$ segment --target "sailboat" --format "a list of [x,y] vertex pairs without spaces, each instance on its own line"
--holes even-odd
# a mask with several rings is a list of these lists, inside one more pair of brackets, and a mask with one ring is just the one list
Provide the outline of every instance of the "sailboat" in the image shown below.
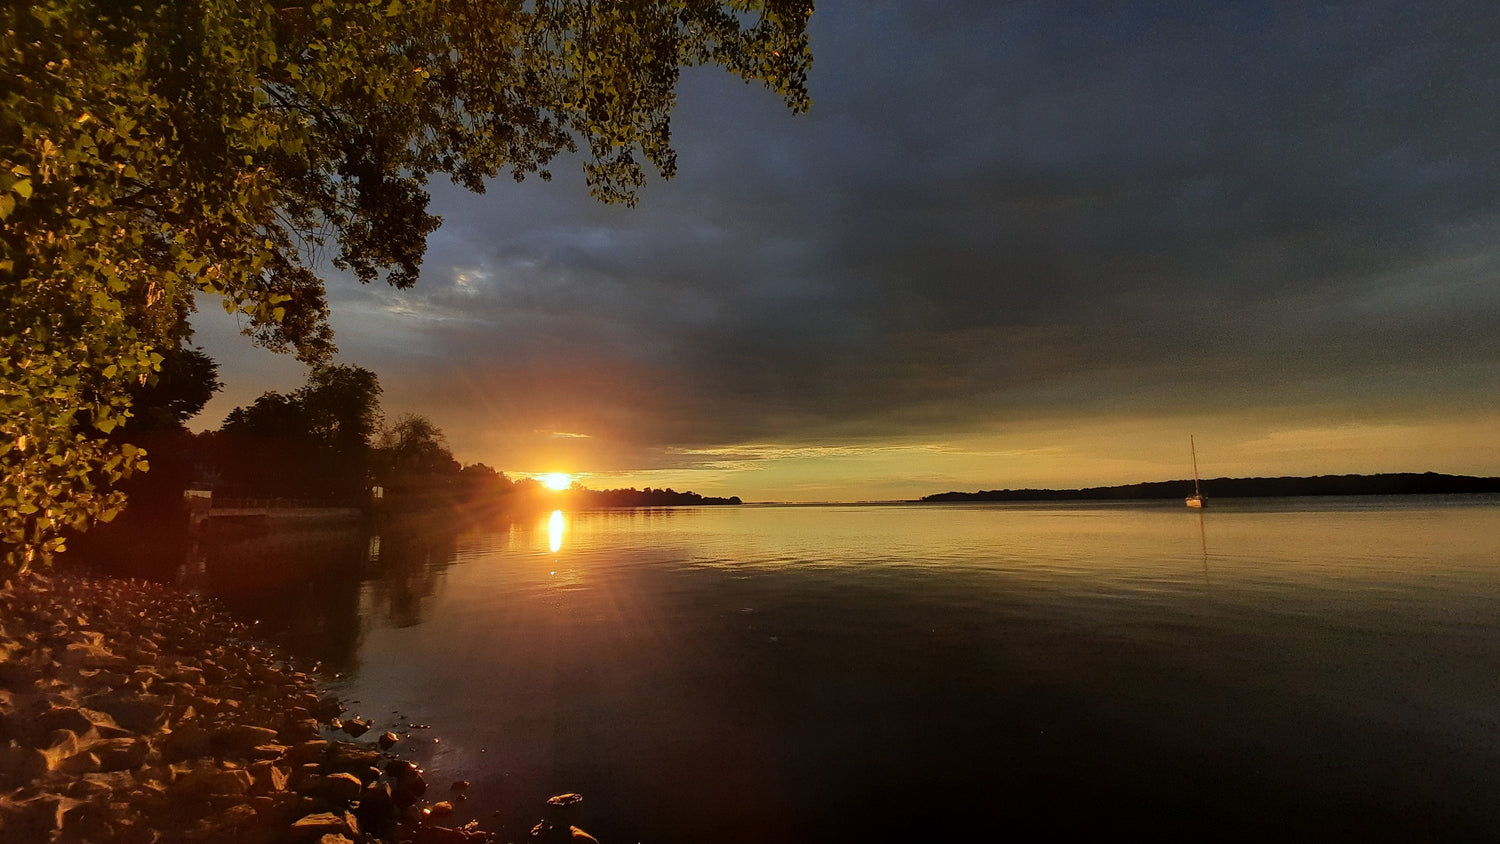
[[1186,506],[1190,508],[1197,508],[1201,509],[1205,506],[1206,500],[1201,492],[1198,467],[1196,460],[1196,452],[1195,443],[1191,434],[1190,437],[1190,447],[1192,454],[1192,458],[1194,474],[1194,494],[1185,498]]

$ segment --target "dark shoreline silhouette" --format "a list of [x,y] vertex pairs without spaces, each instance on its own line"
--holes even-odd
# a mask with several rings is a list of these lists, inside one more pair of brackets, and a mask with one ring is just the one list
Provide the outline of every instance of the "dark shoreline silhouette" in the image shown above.
[[[1427,473],[1386,473],[1371,475],[1330,475],[1306,477],[1246,478],[1217,478],[1200,482],[1206,498],[1224,498],[1374,495],[1463,494],[1500,493],[1500,478]],[[948,492],[924,496],[919,502],[1129,500],[1182,498],[1193,493],[1194,481],[1180,480],[1066,490],[1038,489],[1009,489],[972,492]]]
[[563,492],[562,498],[573,507],[581,509],[607,509],[675,506],[697,506],[740,505],[742,501],[739,496],[722,497],[701,495],[692,491],[678,492],[670,488],[664,489],[647,488],[643,490],[633,488],[596,490],[580,487]]

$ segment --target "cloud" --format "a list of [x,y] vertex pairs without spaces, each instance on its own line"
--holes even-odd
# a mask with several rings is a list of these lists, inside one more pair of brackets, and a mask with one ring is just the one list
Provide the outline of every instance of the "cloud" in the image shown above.
[[[686,71],[674,128],[680,171],[674,182],[649,184],[637,209],[602,207],[588,198],[575,165],[557,165],[555,183],[500,184],[483,197],[435,184],[433,210],[445,216],[415,291],[394,291],[336,281],[330,292],[344,356],[382,373],[388,402],[430,412],[475,459],[564,446],[620,469],[686,466],[696,461],[758,462],[835,443],[929,442],[1047,420],[1173,413],[1189,400],[1196,412],[1389,417],[1435,406],[1483,412],[1500,371],[1500,120],[1500,14],[1491,3],[1343,4],[821,3],[814,19],[813,114],[793,118],[772,95],[707,68]],[[585,441],[537,432],[589,432]]]

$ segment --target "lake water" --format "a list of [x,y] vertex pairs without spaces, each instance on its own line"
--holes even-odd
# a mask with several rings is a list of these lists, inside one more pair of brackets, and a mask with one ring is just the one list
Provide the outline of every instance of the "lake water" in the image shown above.
[[262,622],[265,633],[338,674],[337,690],[380,729],[396,728],[442,798],[451,779],[473,781],[458,820],[473,817],[519,841],[550,793],[584,793],[583,826],[606,843],[933,841],[965,835],[1030,839],[1148,832],[1190,838],[1448,840],[1500,837],[1500,498],[1464,498],[1221,500],[1201,514],[1174,502],[1137,504],[765,506],[576,513],[456,529],[383,529],[379,535],[307,531],[208,544],[180,575]]

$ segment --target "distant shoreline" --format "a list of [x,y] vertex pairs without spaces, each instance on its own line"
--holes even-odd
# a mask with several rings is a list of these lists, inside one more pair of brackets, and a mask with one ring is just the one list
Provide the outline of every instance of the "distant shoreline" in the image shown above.
[[[1371,475],[1329,475],[1305,477],[1243,478],[1216,478],[1199,483],[1206,498],[1232,498],[1381,495],[1467,494],[1500,493],[1500,478],[1428,473],[1387,473]],[[970,492],[948,492],[922,496],[917,503],[936,503],[978,501],[1071,501],[1094,500],[1143,500],[1181,498],[1194,493],[1194,482],[1190,479],[1077,489],[1007,489]]]

